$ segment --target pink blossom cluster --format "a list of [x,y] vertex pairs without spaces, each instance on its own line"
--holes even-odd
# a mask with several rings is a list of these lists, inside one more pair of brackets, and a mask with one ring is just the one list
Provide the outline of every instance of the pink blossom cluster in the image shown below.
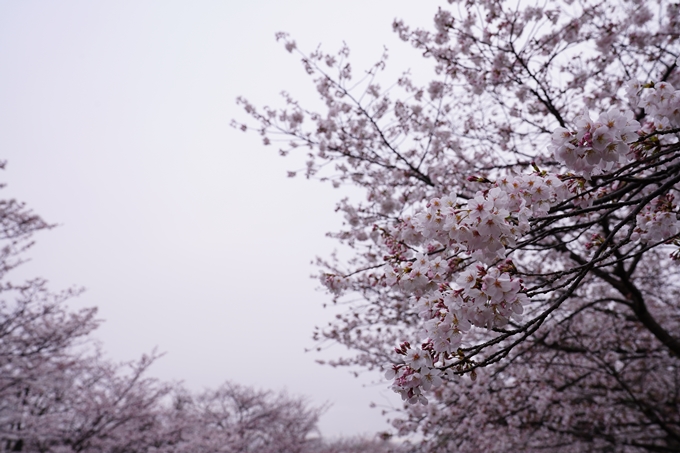
[[460,345],[463,332],[467,332],[472,325],[488,328],[501,327],[507,324],[511,318],[519,319],[523,311],[523,305],[527,300],[526,295],[520,292],[523,288],[520,279],[507,272],[513,268],[512,261],[507,261],[500,266],[487,269],[480,265],[474,270],[467,270],[459,275],[454,285],[441,285],[442,289],[430,292],[415,300],[415,307],[424,322],[421,335],[428,338],[432,344],[432,350],[436,353],[453,354]]
[[442,367],[446,360],[454,356],[462,341],[464,333],[474,326],[491,329],[505,326],[511,319],[520,320],[524,305],[528,300],[520,279],[513,275],[514,267],[510,260],[506,260],[507,248],[516,246],[517,240],[530,229],[529,219],[547,214],[550,206],[565,199],[569,193],[567,186],[556,175],[538,171],[530,175],[512,175],[499,179],[491,189],[478,191],[472,199],[462,201],[454,194],[431,200],[423,210],[404,222],[396,233],[411,242],[428,243],[430,249],[434,249],[433,240],[455,251],[464,251],[481,264],[459,274],[455,282],[451,281],[452,265],[440,255],[419,254],[412,260],[407,260],[401,265],[385,265],[385,283],[412,294],[412,303],[423,322],[421,336],[427,339],[423,347],[412,349],[406,342],[396,351],[405,356],[404,363],[393,367],[385,375],[394,379],[393,390],[410,402],[427,403],[422,391],[441,384],[441,372],[436,365]]
[[673,194],[667,194],[667,195],[656,198],[653,203],[648,204],[643,211],[636,216],[636,227],[631,237],[632,240],[640,240],[643,242],[655,242],[664,241],[680,233],[680,221],[678,218],[678,213],[674,211],[676,207],[673,203]]
[[610,170],[617,164],[626,162],[631,151],[630,144],[638,139],[639,122],[635,120],[633,112],[612,109],[598,117],[597,121],[592,121],[587,110],[575,120],[577,131],[572,132],[562,127],[558,128],[553,132],[551,143],[548,148],[552,151],[556,158],[570,169],[589,179],[593,174],[598,174]]
[[[403,364],[394,366],[385,373],[388,379],[394,378],[393,390],[401,395],[403,399],[412,402],[426,402],[426,398],[422,395],[422,390],[428,390],[441,384],[442,372],[437,368],[443,366],[448,358],[455,357],[463,336],[473,325],[485,328],[503,327],[512,319],[519,320],[524,310],[523,306],[528,300],[520,279],[512,275],[513,263],[508,260],[499,266],[486,269],[482,266],[462,272],[453,284],[440,284],[438,289],[427,292],[419,297],[413,296],[413,303],[423,322],[421,336],[427,339],[422,348],[411,348],[408,343],[403,343],[396,351],[405,357]],[[421,255],[416,261],[423,281],[435,279],[439,275],[431,271],[442,261],[440,257],[435,258],[430,266],[426,257]],[[386,271],[395,281],[396,273],[389,267]]]
[[568,193],[566,186],[555,175],[543,173],[528,175],[516,175],[503,178],[497,182],[493,188],[477,192],[472,199],[459,203],[455,195],[432,199],[424,210],[414,216],[411,222],[415,231],[427,240],[435,240],[446,246],[463,247],[477,260],[488,265],[506,257],[506,247],[515,247],[517,239],[529,230],[529,218],[545,215],[552,204],[565,198]]
[[523,310],[523,306],[528,300],[527,295],[521,292],[523,288],[520,279],[505,270],[511,270],[513,266],[511,261],[507,261],[500,267],[493,267],[486,270],[480,266],[477,270],[467,270],[460,275],[456,283],[462,287],[462,292],[449,303],[452,308],[466,307],[459,317],[467,316],[468,320],[476,326],[490,328],[503,327],[512,318],[519,320]]
[[560,180],[556,174],[538,171],[534,174],[509,176],[502,178],[496,182],[497,186],[504,190],[508,195],[511,202],[511,210],[520,209],[523,205],[530,210],[532,217],[539,217],[547,214],[551,206],[566,199],[570,194],[570,188]]
[[424,254],[418,254],[415,259],[407,261],[401,265],[394,265],[388,264],[384,266],[385,282],[388,286],[398,286],[405,291],[420,296],[437,287],[438,284],[445,281],[449,271],[449,263],[440,256],[433,258]]
[[347,278],[338,275],[326,274],[321,274],[321,282],[327,289],[333,293],[338,294],[345,290],[349,287],[349,283]]
[[442,384],[442,372],[434,366],[431,354],[427,349],[429,345],[425,344],[423,348],[412,348],[408,342],[404,342],[396,351],[400,354],[404,356],[405,365],[397,365],[386,371],[386,378],[395,380],[393,387],[394,391],[401,394],[403,400],[407,400],[411,403],[419,402],[423,404],[427,404],[427,399],[422,392],[438,386]]
[[627,85],[627,92],[629,99],[633,105],[643,108],[655,130],[665,130],[680,127],[680,90],[676,90],[669,82],[658,82],[654,84],[648,84],[644,85],[638,82],[632,82]]

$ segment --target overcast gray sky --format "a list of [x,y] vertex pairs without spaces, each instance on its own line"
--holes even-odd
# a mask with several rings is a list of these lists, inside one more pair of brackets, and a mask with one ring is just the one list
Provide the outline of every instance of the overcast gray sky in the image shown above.
[[323,235],[342,223],[332,210],[342,193],[318,182],[286,178],[286,170],[295,169],[299,161],[279,158],[274,147],[264,148],[257,134],[244,134],[229,127],[231,118],[246,119],[234,100],[240,94],[257,104],[281,105],[278,93],[284,89],[305,102],[315,103],[314,87],[296,58],[274,41],[275,31],[290,31],[302,50],[313,50],[318,43],[333,51],[345,40],[352,50],[358,70],[376,60],[388,45],[394,70],[429,65],[390,32],[393,18],[429,25],[437,6],[436,0],[404,0],[96,1],[1,1],[0,5],[0,157],[9,162],[0,179],[9,185],[2,195],[22,200],[58,228],[40,234],[21,275],[49,278],[53,290],[75,285],[88,288],[73,306],[98,306],[105,322],[96,335],[112,360],[131,360],[156,347],[167,354],[152,368],[152,375],[168,380],[181,380],[193,390],[218,385],[225,380],[307,396],[315,404],[332,403],[320,425],[325,435],[370,433],[387,428],[378,410],[369,408],[369,403],[399,404],[385,382],[365,386],[380,375],[354,379],[346,370],[317,365],[314,359],[334,357],[345,351],[334,347],[321,356],[303,351],[311,347],[313,326],[325,323],[333,314],[321,306],[328,298],[308,276],[316,270],[310,262],[317,255],[327,255],[336,245]]

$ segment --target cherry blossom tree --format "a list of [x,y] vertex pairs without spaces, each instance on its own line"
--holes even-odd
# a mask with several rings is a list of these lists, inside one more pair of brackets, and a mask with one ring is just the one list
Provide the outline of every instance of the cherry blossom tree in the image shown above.
[[322,438],[316,424],[325,407],[312,407],[304,398],[292,397],[284,393],[276,393],[227,382],[216,389],[209,389],[196,394],[178,388],[172,396],[172,405],[168,406],[165,413],[167,430],[170,426],[179,440],[153,451],[173,453],[191,453],[195,452],[214,453],[250,452],[265,453],[352,453],[356,452],[379,453],[396,453],[408,451],[406,446],[392,443],[387,439],[347,438],[329,440]]
[[[4,449],[21,451],[24,445],[25,420],[30,408],[27,400],[33,398],[34,386],[39,381],[52,378],[59,369],[69,365],[66,351],[95,328],[94,310],[83,310],[69,313],[63,309],[63,301],[74,294],[73,290],[58,294],[48,293],[44,281],[39,279],[28,281],[21,284],[11,283],[6,279],[7,273],[23,262],[21,256],[32,244],[31,237],[37,231],[50,228],[48,224],[17,201],[2,199],[0,203],[0,239],[2,246],[0,253],[0,344],[0,437]],[[1,162],[0,167],[4,169],[6,162]]]
[[386,89],[379,84],[388,54],[356,78],[345,46],[336,55],[318,49],[307,56],[285,32],[277,35],[289,52],[298,52],[326,108],[321,112],[306,109],[286,94],[284,109],[258,108],[243,99],[238,99],[256,124],[234,122],[234,127],[258,130],[266,145],[278,144],[282,155],[302,148],[308,154],[304,175],[340,186],[351,185],[365,190],[365,200],[345,199],[336,207],[346,218],[346,228],[331,235],[353,252],[350,259],[320,259],[322,284],[347,311],[314,335],[318,341],[343,343],[356,353],[331,363],[384,370],[407,405],[392,421],[401,434],[420,433],[425,451],[680,451],[680,221],[676,198],[680,181],[680,38],[680,4],[672,1],[451,1],[435,13],[433,30],[412,29],[400,19],[393,22],[394,31],[433,64],[432,81],[420,84],[406,73]]
[[81,292],[75,289],[54,293],[49,291],[44,280],[36,279],[17,284],[9,280],[7,274],[23,261],[22,256],[32,244],[32,234],[52,227],[16,200],[0,200],[0,240],[2,244],[0,255],[0,407],[0,449],[11,451],[147,451],[142,446],[159,442],[158,430],[149,427],[162,427],[158,409],[163,396],[172,388],[142,376],[155,358],[145,356],[126,373],[121,366],[106,361],[92,344],[89,334],[99,325],[94,308],[73,310],[66,306],[66,300]]
[[322,408],[310,408],[306,400],[268,391],[261,391],[227,382],[216,390],[211,389],[195,395],[182,391],[175,394],[174,403],[169,413],[170,418],[181,421],[182,431],[182,441],[166,451],[176,452],[230,452],[295,453],[308,452],[319,436],[316,426]]

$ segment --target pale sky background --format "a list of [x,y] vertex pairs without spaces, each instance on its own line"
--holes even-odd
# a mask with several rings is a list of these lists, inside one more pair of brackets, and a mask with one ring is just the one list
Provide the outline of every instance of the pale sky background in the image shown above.
[[351,48],[356,74],[380,57],[385,44],[390,50],[393,71],[428,68],[429,64],[391,32],[391,21],[398,16],[409,23],[429,26],[438,4],[436,0],[404,0],[96,1],[15,1],[0,2],[0,157],[9,162],[0,179],[9,185],[1,195],[25,201],[34,211],[60,227],[37,235],[30,261],[15,276],[47,277],[53,290],[79,285],[88,289],[71,306],[98,306],[104,323],[96,334],[108,356],[115,361],[132,360],[156,347],[166,353],[150,371],[163,380],[180,380],[194,390],[217,386],[224,380],[308,397],[313,404],[332,403],[320,424],[324,436],[370,434],[387,428],[379,410],[368,408],[371,401],[381,405],[401,404],[378,373],[356,379],[346,370],[317,365],[315,359],[336,357],[345,352],[339,346],[320,354],[306,353],[314,326],[324,324],[334,313],[321,307],[329,298],[310,277],[313,257],[328,255],[336,245],[323,235],[342,224],[332,208],[343,192],[313,181],[286,178],[286,170],[298,169],[300,160],[279,158],[275,148],[262,146],[260,137],[229,128],[230,119],[247,119],[234,100],[240,94],[257,104],[282,105],[278,92],[285,90],[308,105],[316,102],[314,87],[295,55],[288,54],[274,38],[275,31],[289,31],[302,50],[312,51],[319,43],[333,51],[345,40]]

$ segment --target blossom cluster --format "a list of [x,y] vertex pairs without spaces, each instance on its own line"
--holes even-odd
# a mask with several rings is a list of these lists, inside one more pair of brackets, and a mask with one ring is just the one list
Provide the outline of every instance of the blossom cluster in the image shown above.
[[423,404],[427,404],[427,398],[423,396],[422,392],[441,385],[442,381],[442,372],[434,366],[431,354],[427,349],[428,344],[423,345],[423,348],[412,348],[408,342],[405,342],[395,351],[404,356],[405,365],[398,365],[393,367],[386,372],[386,378],[395,380],[393,388],[402,395],[403,399],[413,403],[419,402]]
[[339,275],[327,274],[321,274],[321,283],[324,285],[326,289],[335,294],[339,294],[350,286],[347,278]]
[[[423,321],[421,337],[428,338],[422,348],[411,349],[409,343],[405,343],[396,351],[405,356],[404,364],[395,366],[387,371],[388,378],[395,378],[393,389],[408,401],[424,401],[421,390],[426,390],[441,383],[441,374],[435,365],[443,365],[450,357],[455,357],[462,341],[463,334],[473,326],[488,328],[504,327],[511,319],[520,320],[527,300],[521,280],[514,273],[514,266],[511,260],[507,260],[496,266],[486,268],[480,265],[459,274],[455,282],[439,284],[436,289],[424,292],[421,296],[412,296],[412,303]],[[408,288],[415,284],[410,274],[414,272],[419,275],[420,282],[426,289],[435,280],[444,281],[450,269],[440,257],[431,260],[420,254],[403,280]],[[386,271],[391,283],[395,284],[400,280],[393,268],[388,265]]]
[[654,84],[648,84],[644,85],[638,82],[630,82],[627,87],[627,94],[632,104],[638,107],[643,108],[652,125],[655,130],[664,130],[672,128],[680,127],[680,90],[676,90],[670,83],[664,82],[658,82]]
[[628,110],[624,111],[613,109],[600,115],[596,122],[591,119],[588,111],[584,111],[582,115],[576,119],[575,123],[577,130],[573,132],[561,127],[556,129],[553,133],[549,148],[558,160],[574,171],[589,179],[594,174],[611,170],[616,164],[626,162],[631,151],[630,144],[638,139],[639,122],[635,120],[633,112]]
[[[515,274],[512,260],[506,260],[508,247],[516,246],[517,240],[530,229],[530,219],[547,214],[550,207],[566,198],[569,193],[568,187],[556,175],[538,171],[529,175],[509,175],[496,181],[492,188],[478,191],[472,199],[460,201],[455,194],[430,200],[425,209],[403,223],[397,232],[405,239],[419,236],[421,240],[411,242],[428,242],[432,250],[434,242],[453,251],[464,251],[480,264],[461,273],[451,282],[456,261],[422,253],[400,265],[389,264],[385,266],[385,283],[412,294],[411,302],[422,320],[421,336],[428,339],[422,348],[412,348],[406,343],[397,351],[405,357],[404,364],[392,367],[386,374],[388,378],[394,378],[393,389],[409,402],[427,402],[421,391],[441,384],[441,372],[437,367],[455,355],[465,333],[473,326],[492,329],[505,326],[511,319],[520,320],[528,299],[520,280]],[[472,178],[481,182],[483,178]]]
[[644,242],[657,242],[666,240],[680,233],[680,219],[678,219],[678,214],[674,211],[676,207],[673,203],[673,194],[666,194],[668,195],[658,197],[641,212],[636,217],[636,227],[630,238],[634,240],[640,240]]
[[547,214],[550,206],[564,199],[570,191],[557,176],[541,172],[535,174],[508,176],[497,181],[491,189],[478,191],[472,199],[461,201],[454,195],[432,199],[425,209],[400,226],[400,232],[412,236],[419,236],[433,248],[433,242],[455,251],[464,251],[481,264],[458,274],[454,282],[450,280],[455,268],[455,259],[448,260],[439,255],[418,254],[414,259],[385,266],[385,283],[412,294],[411,301],[423,322],[421,336],[428,339],[422,349],[412,349],[406,344],[400,351],[406,362],[387,371],[387,376],[395,379],[393,389],[410,402],[427,401],[421,392],[441,383],[441,373],[436,365],[442,366],[446,360],[456,355],[464,334],[472,325],[488,329],[502,327],[512,319],[519,320],[528,299],[511,261],[506,259],[508,247],[514,247],[518,239],[530,229],[529,219]]
[[545,215],[552,204],[563,199],[568,193],[566,186],[554,175],[536,172],[538,174],[508,176],[496,182],[493,188],[477,192],[473,198],[459,204],[455,195],[432,199],[422,212],[414,216],[411,222],[416,232],[429,240],[435,240],[446,246],[463,247],[477,260],[487,265],[505,258],[507,247],[514,247],[518,238],[529,230],[529,218]]

